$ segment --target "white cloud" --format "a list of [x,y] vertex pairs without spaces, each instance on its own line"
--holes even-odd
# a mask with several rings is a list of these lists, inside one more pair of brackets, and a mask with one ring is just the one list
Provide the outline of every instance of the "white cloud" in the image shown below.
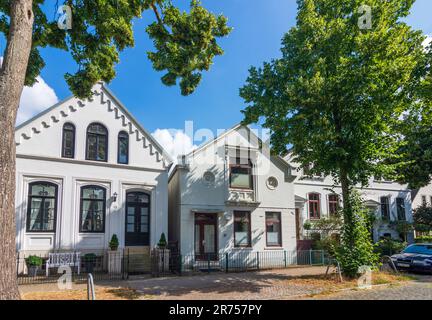
[[[31,87],[24,86],[20,101],[17,117],[17,125],[22,123],[27,120],[39,113],[45,109],[53,105],[59,101],[56,95],[54,90],[39,76],[36,83]],[[0,67],[2,66],[3,60],[3,56],[0,56]]]
[[191,138],[187,135],[181,130],[173,129],[158,129],[152,134],[155,139],[159,142],[169,155],[173,158],[174,162],[177,162],[177,157],[188,153],[198,147],[193,144]]
[[24,87],[21,97],[18,111],[17,120],[17,124],[22,123],[27,120],[49,107],[53,105],[59,101],[54,90],[40,77],[37,77],[37,82],[31,87]]
[[430,44],[432,41],[432,35],[425,35],[428,37],[424,40],[423,45],[425,47],[427,47],[429,43]]

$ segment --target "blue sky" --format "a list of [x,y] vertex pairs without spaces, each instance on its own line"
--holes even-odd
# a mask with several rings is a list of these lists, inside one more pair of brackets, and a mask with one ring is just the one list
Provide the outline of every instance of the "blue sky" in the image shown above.
[[[238,94],[240,88],[245,82],[251,65],[259,66],[263,62],[279,56],[281,38],[286,31],[295,24],[296,8],[296,0],[202,0],[203,4],[214,13],[222,13],[228,17],[230,26],[235,29],[226,39],[219,40],[226,54],[216,58],[210,72],[205,73],[201,85],[193,95],[186,97],[181,96],[179,87],[165,87],[160,80],[161,74],[154,71],[146,56],[146,52],[152,49],[152,43],[145,32],[145,28],[154,18],[152,12],[145,12],[143,18],[135,21],[134,26],[136,47],[125,50],[121,55],[121,63],[116,67],[117,77],[108,85],[148,131],[153,132],[158,128],[184,128],[185,120],[193,120],[195,128],[208,128],[215,131],[219,128],[228,128],[239,122],[243,118],[240,112],[245,106]],[[53,89],[58,98],[62,99],[70,95],[69,91],[63,77],[66,72],[73,72],[77,69],[68,53],[52,49],[44,49],[42,53],[47,65],[41,75],[47,85]],[[429,15],[432,11],[432,0],[417,0],[408,21],[414,28],[423,30],[425,34],[432,34],[432,20]],[[47,10],[51,10],[49,4],[52,3],[52,12],[54,16],[54,1],[48,1]],[[4,38],[0,44],[0,50],[4,49]]]

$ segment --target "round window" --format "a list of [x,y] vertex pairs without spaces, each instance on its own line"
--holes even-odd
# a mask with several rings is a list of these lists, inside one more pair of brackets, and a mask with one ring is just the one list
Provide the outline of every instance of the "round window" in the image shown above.
[[211,171],[206,171],[203,176],[204,183],[209,186],[214,184],[215,180],[215,176],[214,173],[210,172]]
[[276,189],[278,186],[278,180],[274,177],[269,177],[267,180],[267,187],[272,190]]

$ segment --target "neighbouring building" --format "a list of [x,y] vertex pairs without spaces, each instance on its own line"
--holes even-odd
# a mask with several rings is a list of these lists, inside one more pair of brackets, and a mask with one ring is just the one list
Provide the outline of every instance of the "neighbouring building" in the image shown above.
[[120,248],[136,248],[145,253],[158,242],[162,233],[168,231],[168,171],[171,165],[170,158],[146,130],[142,127],[104,84],[100,83],[93,88],[93,97],[85,101],[72,97],[57,104],[16,128],[17,169],[16,174],[16,215],[17,227],[16,246],[20,256],[58,251],[100,252],[106,249],[113,234],[118,236]]
[[259,139],[253,131],[246,127],[238,125],[181,158],[178,165],[173,169],[169,179],[169,240],[178,242],[181,253],[184,257],[192,257],[205,260],[216,260],[225,254],[241,256],[244,262],[254,263],[255,252],[268,252],[275,259],[283,258],[283,252],[296,252],[294,183],[290,165],[280,157],[270,155],[268,145]]
[[424,187],[418,189],[412,190],[412,205],[413,209],[415,209],[423,205],[423,204],[432,205],[432,183]]
[[[310,176],[307,169],[301,169],[298,163],[293,162],[290,153],[284,158],[294,169],[298,173],[294,182],[297,229],[298,245],[298,249],[305,249],[310,248],[312,240],[315,236],[319,236],[314,229],[306,230],[304,227],[306,221],[313,225],[313,222],[322,218],[330,216],[336,213],[341,204],[341,190],[340,186],[336,185],[331,177],[323,176]],[[411,190],[407,189],[407,186],[391,181],[377,181],[371,178],[368,186],[362,188],[358,188],[366,206],[375,216],[375,221],[373,231],[373,240],[377,241],[384,237],[390,237],[396,240],[405,239],[404,235],[400,234],[395,226],[399,221],[412,223],[412,211]],[[413,231],[406,235],[409,242],[413,242]]]

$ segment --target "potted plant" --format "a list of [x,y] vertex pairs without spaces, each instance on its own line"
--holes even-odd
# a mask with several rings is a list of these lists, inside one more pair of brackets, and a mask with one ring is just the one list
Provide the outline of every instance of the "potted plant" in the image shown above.
[[38,269],[43,265],[43,261],[42,258],[34,255],[31,255],[25,259],[28,268],[28,272],[31,277],[35,277],[37,274]]
[[167,242],[166,237],[164,233],[162,233],[160,239],[158,243],[158,247],[161,249],[165,249],[167,245]]
[[116,234],[113,234],[113,235],[109,243],[109,246],[112,251],[116,251],[117,250],[119,246],[119,242],[118,238]]
[[83,260],[85,264],[85,266],[87,273],[93,273],[95,263],[96,259],[96,255],[93,253],[87,253],[86,255],[85,253]]

